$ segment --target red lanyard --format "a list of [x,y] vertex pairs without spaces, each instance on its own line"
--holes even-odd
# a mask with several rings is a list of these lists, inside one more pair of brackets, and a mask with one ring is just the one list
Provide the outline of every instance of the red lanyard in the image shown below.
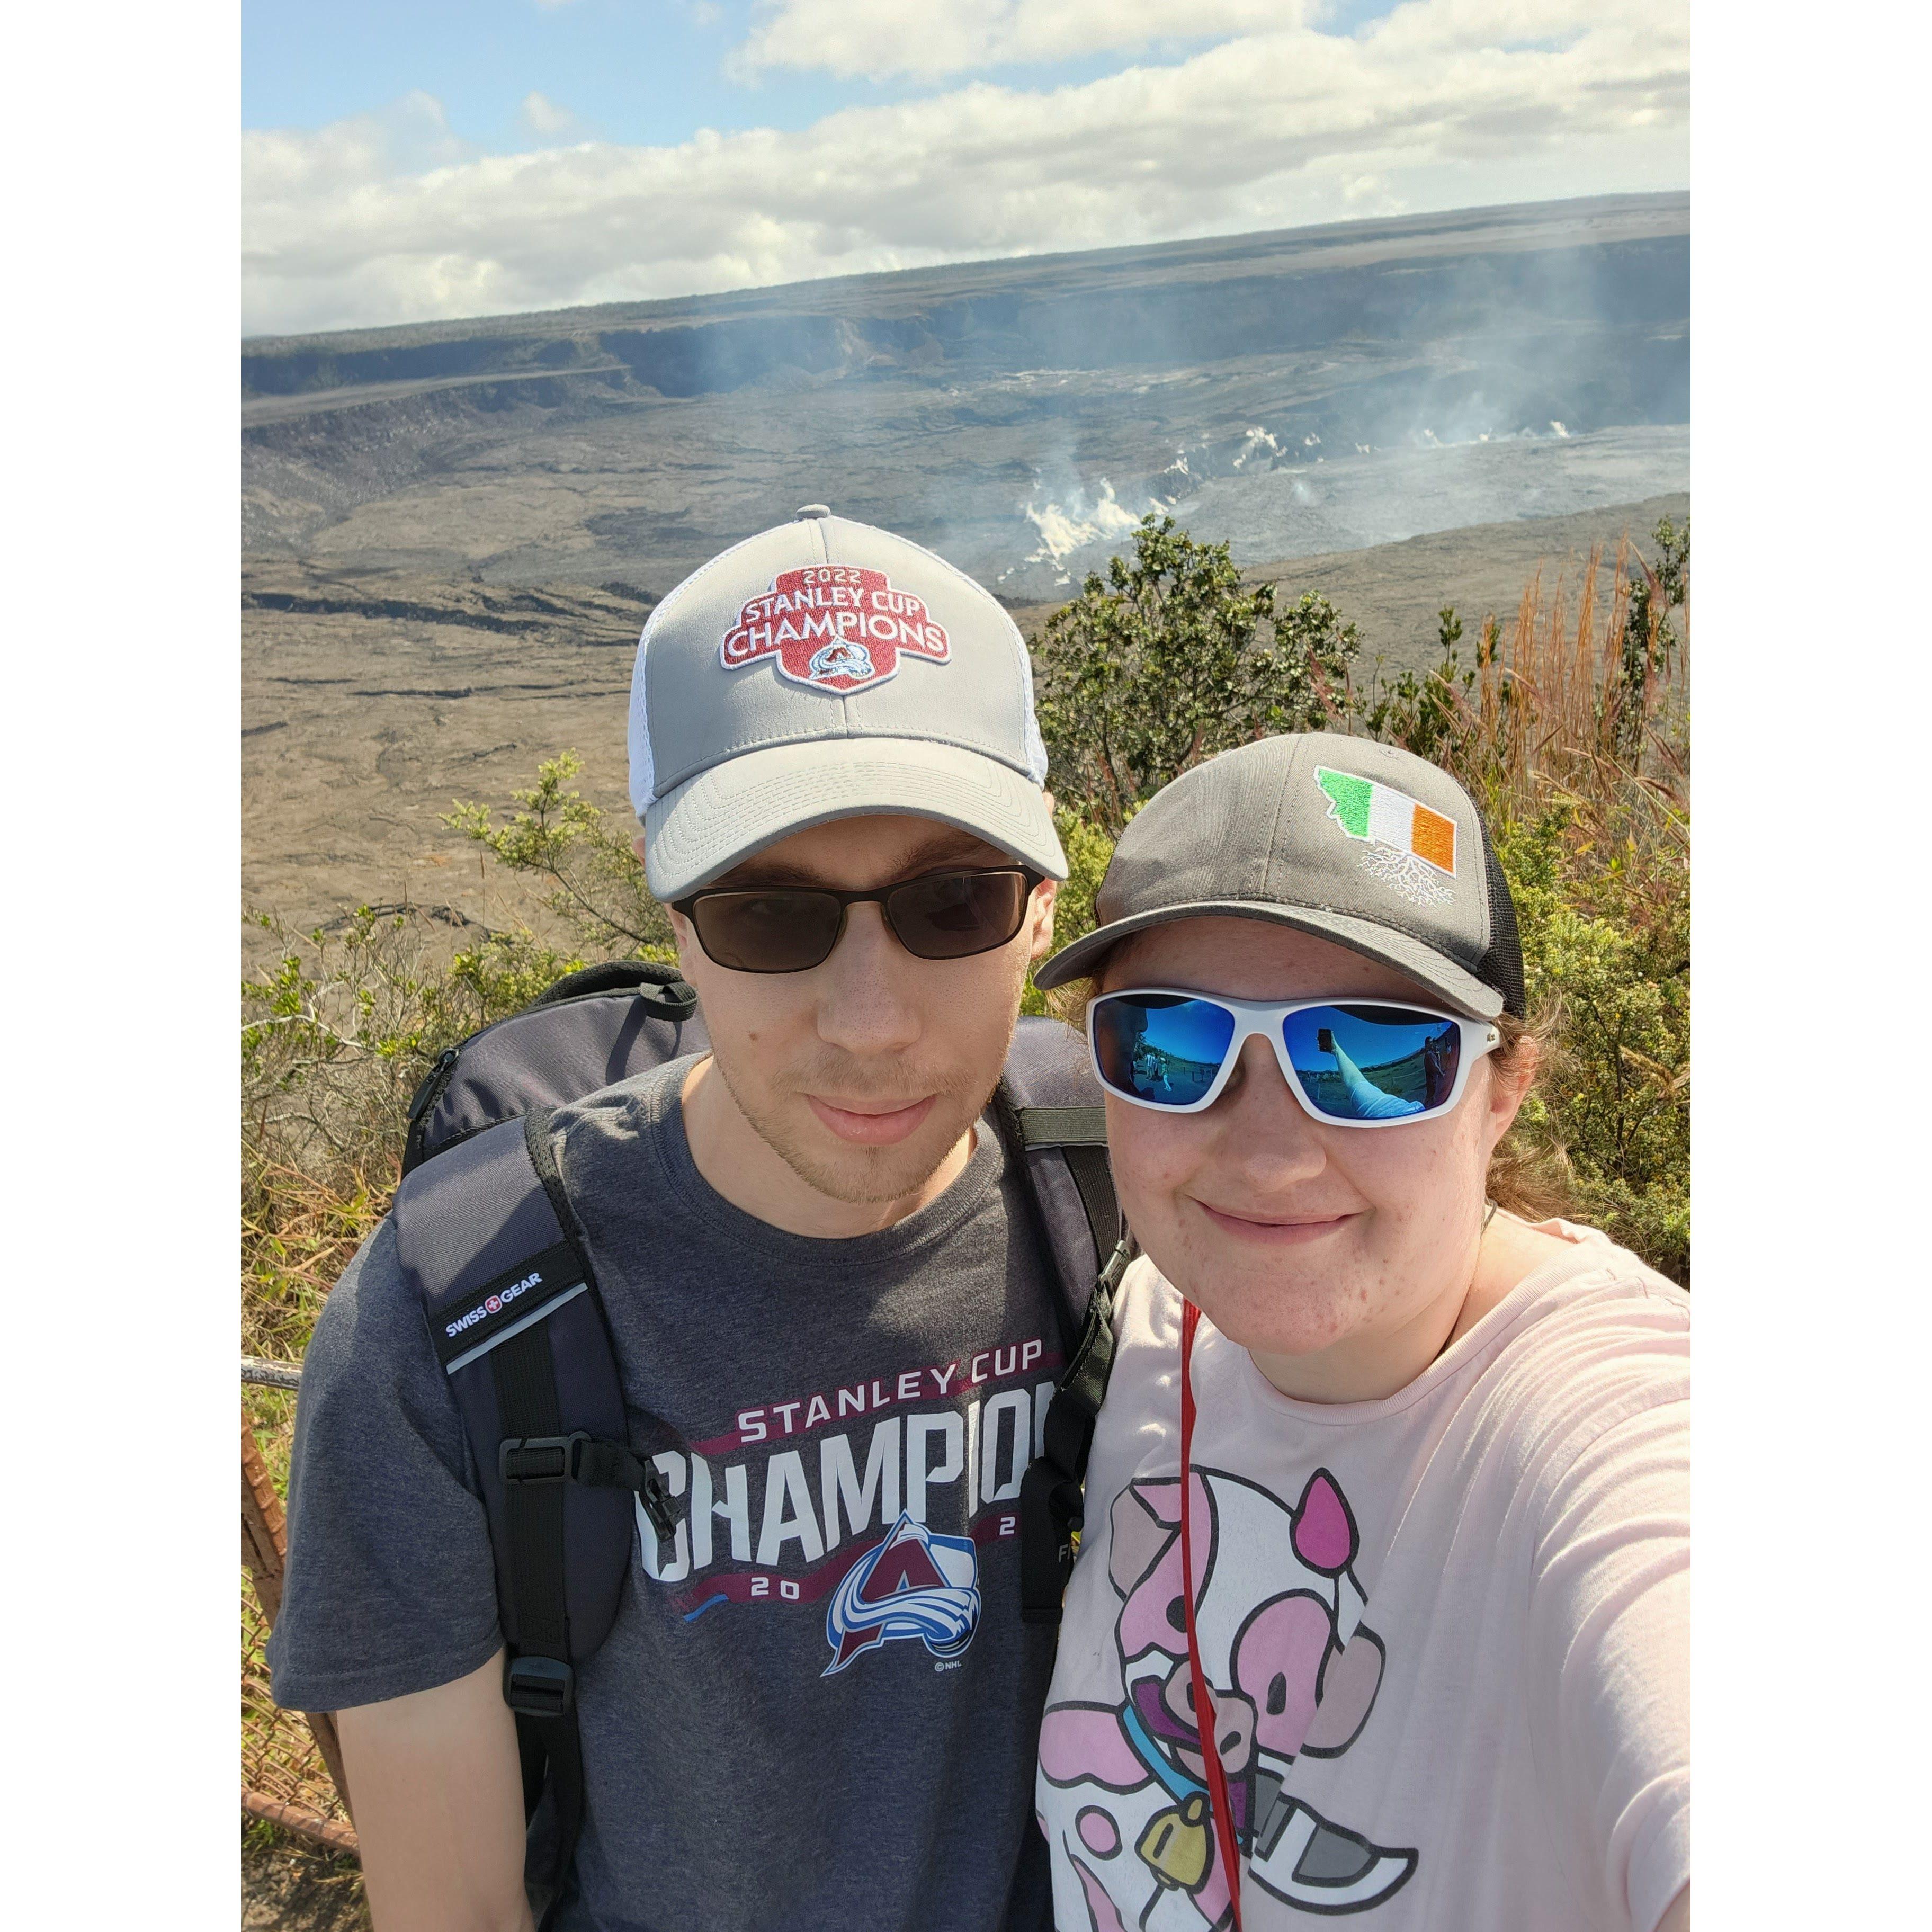
[[1191,1376],[1192,1352],[1200,1311],[1191,1301],[1184,1300],[1181,1335],[1181,1420],[1180,1532],[1184,1565],[1184,1609],[1197,1732],[1202,1747],[1216,1842],[1227,1881],[1235,1932],[1240,1932],[1240,1868],[1226,1778],[1216,1737],[1217,1713],[1202,1666],[1196,1615],[1196,1591],[1191,1532],[1191,1454],[1196,1411]]

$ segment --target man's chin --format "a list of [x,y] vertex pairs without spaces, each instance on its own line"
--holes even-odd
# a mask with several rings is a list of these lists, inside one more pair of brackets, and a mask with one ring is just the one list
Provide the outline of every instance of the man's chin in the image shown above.
[[747,1082],[742,1088],[714,1048],[714,1061],[743,1119],[802,1182],[829,1198],[855,1206],[896,1202],[919,1192],[938,1171],[992,1096],[992,1082],[976,1106],[955,1086],[934,1094],[922,1118],[904,1136],[868,1145],[862,1128],[855,1138],[851,1122],[838,1119],[838,1109],[823,1116],[806,1093],[776,1094]]
[[918,1193],[940,1168],[978,1114],[956,1090],[934,1094],[917,1124],[902,1136],[872,1144],[836,1113],[830,1118],[804,1094],[788,1094],[768,1113],[743,1110],[752,1126],[803,1182],[827,1198],[853,1205],[872,1205],[899,1201]]
[[934,1107],[932,1117],[906,1140],[892,1145],[868,1147],[853,1144],[814,1120],[780,1131],[774,1124],[757,1124],[768,1143],[806,1184],[830,1198],[851,1204],[874,1204],[898,1201],[917,1192],[941,1167],[964,1130],[946,1108],[946,1121],[936,1118],[942,1108]]

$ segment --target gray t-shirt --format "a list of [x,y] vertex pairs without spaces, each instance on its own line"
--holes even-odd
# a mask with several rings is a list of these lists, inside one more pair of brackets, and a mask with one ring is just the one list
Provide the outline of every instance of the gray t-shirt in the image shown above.
[[[693,1165],[677,1100],[686,1060],[622,1083],[556,1114],[559,1162],[607,1306],[629,1408],[668,1421],[690,1447],[657,1460],[688,1515],[673,1545],[638,1538],[614,1630],[578,1678],[587,1804],[565,1929],[1033,1928],[1049,1922],[1045,1857],[1032,1818],[1033,1762],[1053,1653],[1052,1634],[1019,1620],[1018,1484],[1040,1430],[1062,1347],[1046,1264],[996,1134],[982,1124],[968,1169],[940,1198],[886,1231],[844,1240],[784,1233],[726,1203]],[[290,1551],[283,1610],[268,1650],[278,1702],[332,1711],[430,1688],[477,1670],[500,1646],[493,1568],[476,1468],[418,1300],[401,1277],[387,1223],[368,1241],[329,1298],[306,1358],[290,1493]]]

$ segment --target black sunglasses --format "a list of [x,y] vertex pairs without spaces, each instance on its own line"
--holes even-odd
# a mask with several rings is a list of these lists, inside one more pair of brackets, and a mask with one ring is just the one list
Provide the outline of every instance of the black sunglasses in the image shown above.
[[707,958],[738,972],[773,974],[808,970],[829,958],[844,928],[849,906],[875,902],[898,942],[916,957],[935,961],[969,957],[1004,946],[1020,931],[1030,895],[1045,875],[1023,867],[930,874],[868,891],[782,886],[706,889],[670,903],[691,922]]

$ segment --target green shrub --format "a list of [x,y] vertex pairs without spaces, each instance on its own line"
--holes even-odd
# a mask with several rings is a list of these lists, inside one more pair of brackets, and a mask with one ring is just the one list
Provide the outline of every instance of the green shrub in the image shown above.
[[539,765],[536,785],[512,794],[519,808],[505,825],[496,826],[487,805],[460,802],[443,821],[491,854],[506,870],[542,881],[548,888],[544,904],[566,931],[596,957],[674,958],[668,916],[651,893],[632,847],[631,830],[613,831],[603,812],[568,784],[582,768],[578,753],[567,751]]
[[[1069,865],[1069,875],[1059,887],[1056,901],[1053,950],[1056,952],[1094,929],[1097,922],[1094,902],[1112,856],[1114,842],[1068,805],[1056,804],[1054,818]],[[1047,1011],[1046,998],[1034,984],[1030,974],[1023,994],[1022,1012],[1038,1015]]]
[[1198,543],[1168,518],[1148,514],[1134,532],[1132,561],[1113,557],[1106,578],[1090,574],[1078,596],[1049,618],[1035,652],[1039,717],[1056,783],[1078,815],[1115,838],[1137,806],[1190,767],[1219,752],[1270,734],[1317,728],[1346,706],[1349,667],[1360,650],[1356,627],[1340,620],[1326,598],[1312,592],[1278,614],[1274,584],[1244,587],[1226,544]]
[[337,926],[298,934],[264,915],[258,922],[280,941],[275,958],[242,988],[244,1351],[284,1359],[301,1352],[327,1290],[386,1208],[398,1175],[408,1098],[442,1050],[482,1025],[518,1010],[584,958],[524,932],[478,932],[446,958],[431,945],[418,915],[362,907]]
[[1562,1163],[1578,1218],[1600,1228],[1687,1286],[1690,1269],[1688,873],[1673,826],[1665,823],[1657,845],[1647,853],[1633,835],[1607,854],[1577,837],[1576,808],[1559,801],[1537,820],[1507,822],[1498,832],[1498,851],[1519,910],[1530,1011],[1540,1017],[1549,1043],[1541,1074],[1515,1130],[1518,1140]]

